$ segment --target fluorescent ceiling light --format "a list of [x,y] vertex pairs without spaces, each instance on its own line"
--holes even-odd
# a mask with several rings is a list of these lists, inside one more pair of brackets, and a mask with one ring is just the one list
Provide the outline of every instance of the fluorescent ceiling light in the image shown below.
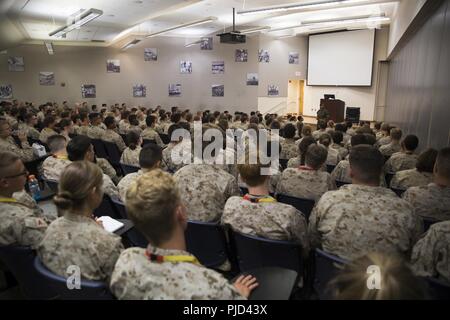
[[271,29],[271,27],[267,26],[263,26],[265,27],[257,27],[244,30],[240,31],[240,34],[247,34],[263,31],[267,31]]
[[156,32],[149,34],[146,38],[154,37],[157,36],[170,32],[174,30],[191,27],[216,21],[218,19],[215,17],[210,17],[203,19],[190,22],[173,27]]
[[305,26],[308,25],[325,23],[336,22],[348,21],[373,19],[380,18],[386,18],[386,14],[384,13],[380,13],[382,14],[372,15],[353,16],[349,17],[337,18],[318,20],[309,20],[303,21],[302,20],[301,25]]
[[349,4],[354,3],[367,2],[367,0],[324,0],[322,1],[318,1],[306,3],[289,4],[287,5],[266,7],[248,10],[240,11],[236,14],[245,15],[260,14],[264,14],[294,10],[306,9],[326,7],[329,7],[342,4]]
[[124,45],[122,46],[121,50],[125,51],[126,50],[134,46],[138,43],[142,41],[142,39],[136,38],[128,42]]
[[286,30],[298,28],[303,27],[303,25],[301,24],[297,24],[299,25],[295,25],[284,27],[273,29],[271,29],[267,32],[274,32]]
[[47,50],[49,55],[54,55],[54,53],[53,44],[50,42],[44,42],[44,44]]
[[186,44],[185,47],[189,47],[201,44],[202,43],[205,41],[209,40],[207,38],[205,39],[201,39],[191,43]]
[[92,9],[87,10],[80,14],[74,17],[73,21],[72,21],[68,23],[64,26],[57,29],[49,34],[49,36],[54,36],[59,38],[74,30],[79,28],[84,25],[96,18],[97,18],[103,14],[103,11],[90,8]]

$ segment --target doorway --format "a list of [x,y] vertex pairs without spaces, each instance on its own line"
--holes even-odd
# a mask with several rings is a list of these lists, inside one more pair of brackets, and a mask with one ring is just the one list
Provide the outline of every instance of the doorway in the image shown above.
[[288,80],[288,88],[287,109],[287,113],[294,114],[303,115],[304,93],[304,80]]

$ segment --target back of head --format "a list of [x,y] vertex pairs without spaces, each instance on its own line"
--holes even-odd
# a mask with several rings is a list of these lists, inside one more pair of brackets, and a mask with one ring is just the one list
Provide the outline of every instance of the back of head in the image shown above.
[[180,140],[172,140],[172,138],[173,132],[174,132],[179,129],[183,129],[182,128],[179,124],[173,124],[169,127],[168,131],[168,135],[170,138],[172,143],[173,142],[177,142]]
[[321,130],[323,130],[327,128],[327,125],[326,121],[322,120],[319,120],[317,124],[317,128]]
[[368,145],[359,145],[351,148],[349,160],[352,174],[352,178],[356,178],[359,182],[367,184],[373,184],[378,185],[380,181],[380,177],[384,163],[384,158],[380,151],[376,148],[372,146]]
[[259,118],[255,115],[254,115],[250,117],[250,121],[249,121],[250,123],[259,124]]
[[419,140],[417,136],[415,135],[407,135],[403,140],[402,144],[403,144],[404,149],[411,152],[416,150],[419,144]]
[[422,281],[416,277],[400,256],[391,256],[372,253],[358,259],[345,266],[335,279],[330,283],[330,287],[335,288],[334,297],[339,300],[420,300],[427,299],[426,287]]
[[21,159],[15,154],[11,152],[5,151],[1,151],[0,154],[0,179],[1,179],[10,175],[11,174],[10,170],[13,165],[18,161]]
[[47,143],[50,149],[51,153],[54,153],[65,150],[67,145],[67,142],[66,137],[65,137],[61,135],[53,135],[48,138]]
[[126,135],[126,139],[127,145],[131,150],[135,150],[139,145],[140,139],[140,134],[137,132],[133,130],[130,130]]
[[91,139],[86,136],[81,135],[77,135],[79,136],[75,136],[68,144],[67,147],[67,151],[69,160],[74,161],[78,161],[83,160],[91,145]]
[[44,127],[48,127],[53,124],[55,123],[55,118],[52,116],[50,115],[45,117],[43,123]]
[[398,128],[393,128],[392,130],[391,128],[390,135],[391,139],[396,141],[400,141],[400,140],[402,136],[402,130]]
[[140,176],[129,188],[126,194],[126,207],[128,215],[138,230],[149,240],[152,245],[157,246],[166,241],[170,238],[175,228],[176,221],[175,214],[176,209],[180,204],[180,198],[177,186],[171,175],[160,170],[153,170]]
[[89,195],[94,191],[101,192],[103,181],[103,175],[101,169],[96,164],[86,161],[75,161],[66,167],[61,174],[58,186],[58,191],[54,198],[54,202],[59,211],[62,210],[75,210],[83,208],[86,204],[86,201]]
[[301,161],[300,160],[302,166],[303,165],[305,164],[306,151],[307,152],[309,146],[316,143],[315,139],[311,136],[306,136],[308,137],[303,138],[299,145],[299,150]]
[[322,134],[319,138],[319,143],[328,148],[330,145],[332,140],[330,135],[328,134]]
[[158,145],[151,143],[146,145],[142,148],[142,149],[139,156],[139,163],[141,168],[149,169],[154,168],[157,163],[162,160],[162,150]]
[[268,177],[267,175],[262,175],[262,169],[270,167],[267,165],[263,165],[261,164],[259,155],[256,153],[245,153],[245,160],[240,162],[237,166],[240,175],[243,181],[250,187],[256,187],[264,184]]
[[346,125],[342,123],[337,123],[339,124],[336,124],[334,129],[336,130],[334,131],[338,131],[344,133],[346,130]]
[[302,137],[307,137],[312,135],[312,128],[309,126],[307,125],[303,127],[302,132]]
[[323,147],[316,144],[311,144],[308,148],[306,152],[305,159],[305,164],[310,167],[316,170],[317,170],[324,164],[326,160],[328,155],[328,150]]
[[351,144],[352,148],[356,146],[364,144],[368,144],[366,136],[363,134],[357,134],[351,137]]
[[104,121],[105,126],[108,128],[113,128],[115,124],[115,118],[112,116],[107,116]]
[[100,114],[96,112],[93,112],[89,114],[89,120],[91,123],[91,124],[95,122],[100,116]]
[[372,146],[376,144],[377,140],[376,141],[376,136],[372,134],[366,133],[364,135],[366,140],[366,144],[370,145]]
[[295,125],[291,124],[293,123],[289,123],[284,126],[284,137],[288,139],[293,139],[295,137],[296,131]]
[[139,124],[139,120],[138,122],[137,115],[135,114],[130,114],[130,116],[128,118],[129,123],[134,126],[138,126]]
[[448,148],[441,149],[438,154],[437,157],[435,167],[435,171],[438,176],[450,183],[450,147],[446,147]]
[[331,134],[331,138],[332,136],[333,143],[340,145],[342,143],[343,139],[343,133],[340,131],[332,131]]
[[389,133],[390,132],[390,128],[391,128],[389,124],[387,123],[383,123],[381,126],[381,130]]
[[380,130],[381,128],[382,123],[380,122],[376,122],[374,126],[374,127],[376,130]]
[[281,127],[280,122],[277,120],[273,120],[275,121],[272,121],[271,125],[271,129],[278,129],[278,131]]
[[430,148],[420,154],[417,161],[416,165],[416,169],[420,172],[424,172],[433,173],[434,168],[438,152],[437,150]]

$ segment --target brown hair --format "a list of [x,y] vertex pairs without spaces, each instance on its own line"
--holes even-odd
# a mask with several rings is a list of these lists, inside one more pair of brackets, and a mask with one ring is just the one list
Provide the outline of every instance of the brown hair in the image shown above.
[[0,178],[7,175],[10,167],[12,165],[17,161],[21,159],[15,154],[14,153],[5,151],[6,152],[0,152]]
[[[261,164],[259,155],[246,153],[245,156],[245,160],[243,164],[238,164],[237,167],[239,173],[242,179],[247,185],[251,187],[255,187],[263,184],[268,177],[265,175],[261,175],[261,169],[269,167]],[[255,164],[250,164],[250,159],[256,159],[257,160]]]

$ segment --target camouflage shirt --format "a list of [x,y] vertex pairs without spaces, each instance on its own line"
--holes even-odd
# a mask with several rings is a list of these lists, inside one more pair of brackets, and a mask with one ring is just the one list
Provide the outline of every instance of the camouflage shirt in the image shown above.
[[28,162],[33,160],[34,158],[33,150],[29,144],[28,142],[22,142],[22,148],[21,148],[15,143],[14,138],[10,136],[11,137],[5,138],[7,139],[0,138],[0,150],[5,151],[7,151],[15,154],[20,157],[20,159],[24,162]]
[[189,219],[192,220],[207,222],[219,221],[222,214],[225,203],[228,198],[234,195],[239,195],[239,191],[237,183],[234,177],[227,172],[212,165],[204,164],[190,164],[177,171],[173,176],[178,186],[182,200],[187,209]]
[[43,174],[45,178],[50,180],[59,181],[60,176],[62,171],[64,170],[66,166],[70,164],[71,162],[72,161],[68,160],[67,156],[50,156],[44,160],[43,165],[42,163]]
[[[184,147],[180,144],[184,144],[185,142],[182,142],[178,144],[170,143],[162,152],[162,166],[164,170],[174,173],[186,165],[182,161],[176,163],[175,159],[172,157],[172,153],[173,149],[177,146],[177,148],[182,148]],[[186,152],[188,149],[190,155],[190,145],[189,147],[187,143],[185,144],[186,148]]]
[[109,279],[112,273],[115,264],[123,248],[120,237],[112,233],[106,231],[91,218],[78,215],[66,212],[63,217],[60,217],[49,226],[41,243],[37,250],[39,257],[44,265],[50,270],[60,276],[67,277],[67,268],[72,265],[77,265],[80,269],[82,278],[88,280],[100,280],[105,281]]
[[[110,288],[115,297],[121,300],[227,300],[244,299],[230,283],[220,274],[215,271],[206,268],[198,264],[187,262],[154,262],[149,260],[146,254],[146,249],[140,248],[129,248],[122,252],[115,266],[110,283]],[[148,247],[153,254],[163,256],[193,256],[189,253],[181,250],[173,250]]]
[[[347,159],[340,161],[336,167],[333,170],[331,174],[332,180],[335,181],[343,182],[348,183],[352,183],[352,180],[350,176],[350,164],[347,156]],[[380,186],[387,187],[386,181],[384,175],[382,171],[380,178]]]
[[57,217],[56,213],[48,212],[43,210],[31,196],[24,190],[23,190],[19,192],[15,192],[12,197],[17,200],[19,203],[24,205],[33,210],[34,216],[40,218],[41,218],[48,224],[49,224],[57,218]]
[[96,164],[102,169],[103,173],[107,175],[111,178],[114,183],[118,183],[120,180],[115,169],[112,166],[107,159],[101,158],[96,158]]
[[138,146],[133,150],[128,147],[124,150],[121,156],[120,162],[125,164],[128,165],[138,167],[140,166],[139,160],[139,156],[142,149],[142,147]]
[[410,170],[406,170],[397,172],[392,179],[390,187],[397,189],[405,190],[411,187],[420,186],[425,186],[433,182],[433,174],[428,172],[420,172],[416,169],[412,169]]
[[131,173],[127,175],[123,178],[121,180],[117,186],[118,190],[119,190],[120,198],[124,203],[126,198],[126,193],[131,184],[139,177],[143,174],[144,174],[144,170],[140,170],[137,172]]
[[325,192],[336,189],[336,186],[329,173],[315,170],[310,170],[305,167],[301,167],[299,168],[287,168],[282,174],[277,186],[276,191],[277,194],[283,194],[294,197],[306,199],[318,200]]
[[437,278],[450,283],[450,221],[444,221],[446,222],[437,223],[431,226],[430,228],[415,245],[413,250],[411,260],[413,268],[417,275],[421,276]]
[[334,254],[345,259],[352,260],[371,252],[400,253],[408,257],[413,246],[423,231],[422,220],[414,214],[413,209],[406,201],[399,199],[393,191],[382,187],[375,187],[359,185],[345,185],[337,191],[332,191],[324,194],[312,211],[309,221],[309,233],[311,244],[315,247],[322,247],[324,251]]
[[124,142],[122,137],[117,133],[114,130],[108,129],[104,131],[103,134],[100,139],[108,142],[115,143],[119,150],[122,152],[125,150],[126,146]]
[[402,196],[404,200],[405,200],[413,206],[416,214],[422,217],[434,219],[442,221],[445,220],[450,220],[450,187],[441,187],[434,183],[431,183],[426,186],[413,187],[408,189]]
[[391,142],[392,143],[390,143],[386,145],[382,145],[379,149],[379,150],[385,157],[390,156],[394,155],[393,154],[401,151],[401,146],[400,144]]
[[144,139],[149,140],[154,140],[157,144],[158,146],[162,147],[166,146],[165,145],[162,141],[158,133],[155,129],[151,128],[147,128],[141,133],[141,137]]
[[89,138],[94,139],[102,139],[102,138],[105,134],[106,130],[99,126],[95,126],[91,125],[92,126],[89,126],[86,133]]
[[392,155],[388,160],[385,165],[385,172],[397,172],[405,170],[413,169],[416,167],[417,159],[417,155],[413,154],[409,154],[402,152],[397,152]]
[[281,148],[280,159],[289,159],[297,157],[299,153],[299,151],[298,147],[293,139],[286,139],[282,141],[280,141]]

